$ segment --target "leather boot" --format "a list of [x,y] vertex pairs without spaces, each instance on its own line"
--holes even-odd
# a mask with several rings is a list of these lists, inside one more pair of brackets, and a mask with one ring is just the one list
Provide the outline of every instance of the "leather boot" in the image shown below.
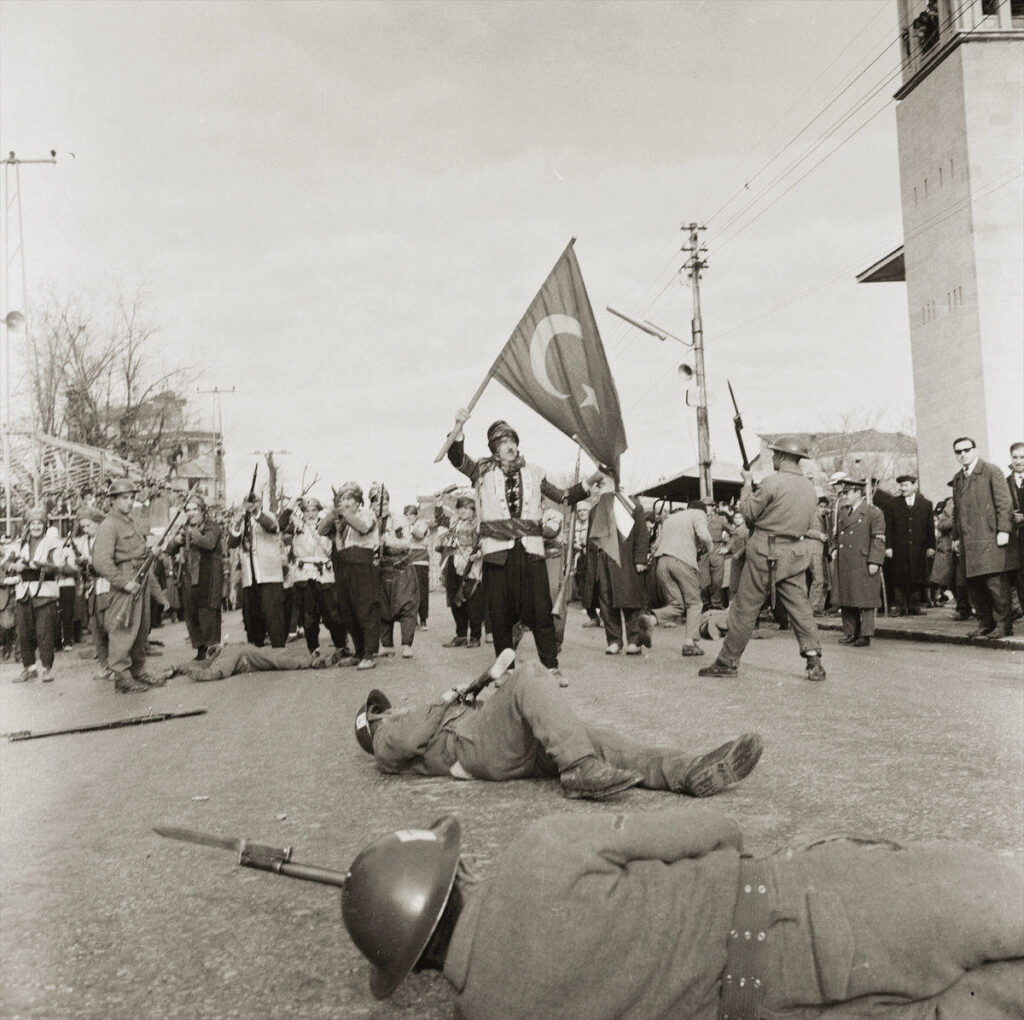
[[570,799],[589,799],[602,800],[616,795],[642,782],[642,778],[638,773],[616,768],[596,756],[587,756],[560,774],[560,778],[565,796]]

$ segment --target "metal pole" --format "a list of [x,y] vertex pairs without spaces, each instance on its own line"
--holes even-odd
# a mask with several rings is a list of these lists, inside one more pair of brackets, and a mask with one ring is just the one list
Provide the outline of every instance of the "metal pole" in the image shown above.
[[711,470],[711,456],[707,404],[707,393],[704,357],[702,320],[700,298],[700,272],[707,264],[700,256],[702,250],[699,240],[699,232],[705,228],[695,223],[691,223],[682,229],[689,230],[690,246],[684,249],[692,254],[686,265],[692,282],[693,312],[691,327],[694,352],[694,364],[698,397],[696,409],[698,442],[700,498],[706,501],[713,499],[713,484]]
[[[3,433],[3,449],[5,480],[5,534],[11,537],[12,517],[12,486],[11,479],[12,465],[10,443],[11,412],[10,357],[10,328],[5,321],[3,366],[4,382]],[[9,197],[9,164],[4,164],[4,191],[3,198],[5,214],[4,219],[4,292],[2,308],[5,315],[10,311],[10,299],[9,216],[7,212]]]

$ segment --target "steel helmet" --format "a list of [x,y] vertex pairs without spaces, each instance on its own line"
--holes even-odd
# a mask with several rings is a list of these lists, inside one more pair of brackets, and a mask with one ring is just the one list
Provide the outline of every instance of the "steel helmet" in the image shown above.
[[809,459],[811,454],[806,444],[798,437],[794,435],[780,435],[775,440],[768,444],[768,449],[793,456],[799,459]]
[[453,814],[437,819],[428,829],[399,831],[379,839],[362,850],[350,866],[342,892],[342,917],[350,938],[371,964],[370,989],[375,998],[384,999],[391,995],[411,971],[426,947],[449,899],[457,871],[461,839],[461,824]]
[[384,693],[377,689],[373,689],[369,694],[364,705],[356,715],[354,726],[356,738],[361,747],[369,754],[373,755],[372,730],[370,724],[375,718],[391,707],[391,703]]

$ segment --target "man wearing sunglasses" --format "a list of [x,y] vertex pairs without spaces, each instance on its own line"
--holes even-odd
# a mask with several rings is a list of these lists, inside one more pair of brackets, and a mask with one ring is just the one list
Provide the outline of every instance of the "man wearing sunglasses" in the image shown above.
[[979,625],[969,636],[974,637],[999,638],[1012,635],[1012,618],[1010,608],[1010,573],[1019,567],[1019,552],[1017,546],[1010,542],[1012,527],[1012,504],[1005,478],[999,468],[978,458],[975,440],[969,437],[958,437],[953,444],[953,450],[961,467],[952,480],[954,507],[953,548],[964,562],[969,597]]

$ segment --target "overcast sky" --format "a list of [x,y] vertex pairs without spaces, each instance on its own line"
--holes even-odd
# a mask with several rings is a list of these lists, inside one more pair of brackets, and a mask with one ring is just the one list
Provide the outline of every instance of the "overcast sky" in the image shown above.
[[[726,379],[732,379],[750,432],[833,428],[842,419],[894,428],[909,424],[912,390],[905,290],[901,284],[856,285],[854,275],[901,242],[892,74],[899,64],[895,0],[683,0],[679,2],[223,3],[4,0],[0,5],[0,151],[31,159],[58,150],[58,165],[21,167],[28,291],[104,295],[116,280],[130,290],[144,283],[165,359],[195,367],[193,387],[236,388],[222,400],[230,496],[241,496],[257,449],[279,448],[283,481],[294,493],[305,465],[325,497],[332,482],[385,480],[397,501],[439,489],[458,478],[448,465],[432,463],[457,408],[467,402],[572,235],[620,395],[629,447],[622,473],[631,489],[696,462],[695,418],[675,369],[688,352],[633,330],[603,310],[609,303],[687,337],[692,309],[680,225],[705,222],[709,262],[702,289],[714,455],[737,462]],[[467,426],[469,452],[481,453],[488,422],[504,416],[519,427],[524,455],[555,473],[571,469],[575,447],[493,382]],[[878,87],[878,94],[811,152],[812,145]],[[193,395],[200,424],[210,425],[211,398]],[[819,166],[810,168],[862,123],[867,125]],[[869,72],[828,103],[877,57]],[[10,301],[19,304],[18,269]]]

